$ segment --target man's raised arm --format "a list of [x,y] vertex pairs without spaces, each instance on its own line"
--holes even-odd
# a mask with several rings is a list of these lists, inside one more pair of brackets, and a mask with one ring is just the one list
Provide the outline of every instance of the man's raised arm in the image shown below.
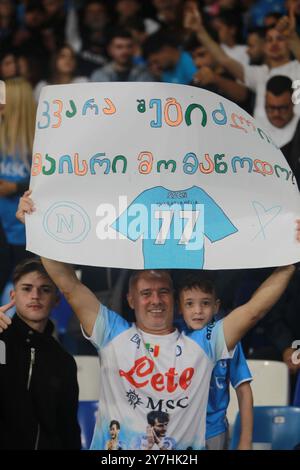
[[42,257],[41,259],[44,266],[50,277],[65,297],[67,301],[70,305],[78,318],[83,328],[87,335],[91,336],[98,312],[100,306],[100,302],[91,290],[79,281],[72,265],[48,259]]
[[248,302],[232,311],[224,320],[224,334],[225,340],[228,350],[232,350],[238,342],[259,320],[263,318],[279,299],[285,290],[295,270],[295,265],[288,265],[290,266],[279,267],[267,278],[255,292]]
[[242,64],[228,56],[220,46],[210,36],[206,30],[203,24],[201,15],[197,5],[194,1],[187,1],[184,10],[184,24],[185,28],[191,31],[196,34],[197,38],[202,45],[208,49],[208,50],[219,64],[223,66],[227,71],[237,79],[244,81],[244,68]]

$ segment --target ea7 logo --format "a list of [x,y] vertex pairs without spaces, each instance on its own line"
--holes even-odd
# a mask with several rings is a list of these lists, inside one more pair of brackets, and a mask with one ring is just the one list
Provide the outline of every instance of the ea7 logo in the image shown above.
[[291,347],[294,349],[296,349],[297,350],[293,352],[291,359],[293,364],[295,365],[299,365],[300,363],[300,349],[298,349],[300,346],[300,340],[294,340]]
[[6,363],[6,346],[4,342],[0,340],[0,365],[5,365]]
[[139,349],[141,341],[141,340],[138,334],[136,334],[129,340],[132,342],[137,344],[137,349]]

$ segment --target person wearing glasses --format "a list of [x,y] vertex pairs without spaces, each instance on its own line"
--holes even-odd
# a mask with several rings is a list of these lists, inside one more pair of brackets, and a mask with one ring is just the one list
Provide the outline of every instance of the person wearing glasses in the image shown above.
[[300,181],[300,117],[294,113],[294,105],[292,99],[293,90],[292,85],[292,80],[286,76],[276,75],[269,79],[266,85],[265,104],[265,109],[268,120],[269,129],[266,129],[269,133],[284,155],[289,165],[294,173],[299,187]]

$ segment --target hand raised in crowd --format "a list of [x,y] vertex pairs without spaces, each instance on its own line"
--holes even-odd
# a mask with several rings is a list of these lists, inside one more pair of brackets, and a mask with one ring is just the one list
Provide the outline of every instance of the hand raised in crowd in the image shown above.
[[288,17],[287,15],[280,18],[275,27],[278,31],[288,39],[293,39],[296,34],[297,37],[296,26],[296,20],[295,16],[296,8],[296,0],[289,0],[288,3]]
[[16,218],[25,225],[25,214],[31,214],[35,211],[35,207],[33,202],[31,198],[32,190],[27,190],[21,198],[20,197],[18,208],[16,214]]
[[216,74],[211,68],[207,66],[203,66],[197,71],[193,77],[193,82],[198,85],[203,86],[214,84],[216,80]]
[[15,305],[15,303],[16,302],[12,301],[0,307],[0,333],[1,333],[8,328],[8,327],[11,323],[11,319],[5,313]]
[[192,1],[193,0],[189,0],[185,3],[184,8],[184,19],[183,24],[185,28],[191,31],[196,33],[200,31],[203,26],[202,17],[197,5],[196,2]]

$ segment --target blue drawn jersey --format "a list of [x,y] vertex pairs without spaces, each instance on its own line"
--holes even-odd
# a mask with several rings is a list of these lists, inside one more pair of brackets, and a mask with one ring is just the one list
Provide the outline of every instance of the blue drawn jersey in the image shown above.
[[173,191],[161,186],[157,186],[142,192],[129,206],[111,226],[134,242],[143,236],[144,269],[167,268],[180,268],[201,269],[204,265],[204,236],[208,237],[211,242],[215,242],[235,233],[237,229],[217,203],[202,189],[196,186],[178,191]]
[[235,390],[242,383],[252,381],[252,376],[243,353],[242,347],[240,343],[238,343],[232,359],[228,360],[222,360],[218,361],[213,370],[210,385],[206,423],[206,440],[222,433],[226,431],[227,427],[226,413],[230,399],[229,392],[229,381]]

